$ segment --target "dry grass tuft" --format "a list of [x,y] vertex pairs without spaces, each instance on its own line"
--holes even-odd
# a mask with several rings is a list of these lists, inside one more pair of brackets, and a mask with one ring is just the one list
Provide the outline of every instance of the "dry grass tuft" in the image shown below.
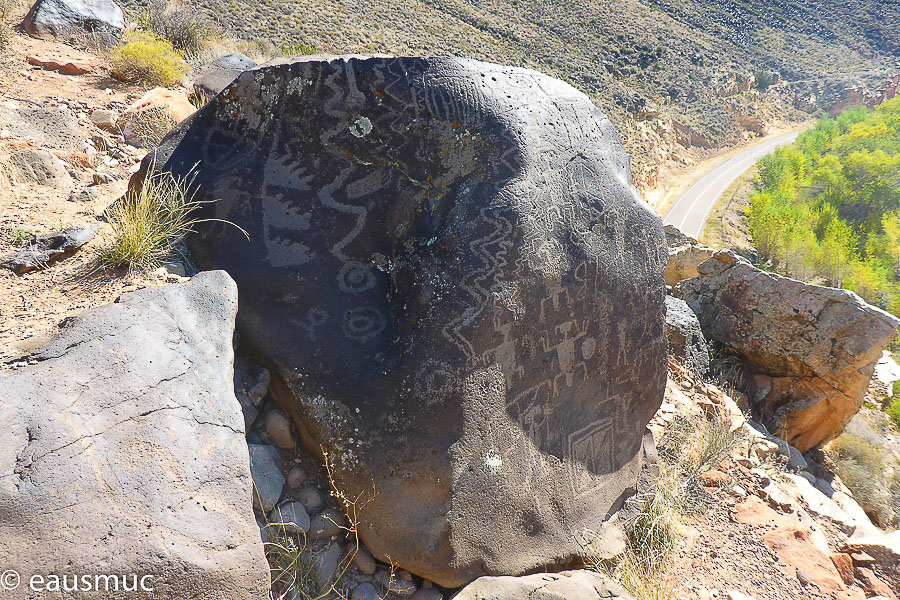
[[827,447],[826,454],[834,472],[852,492],[854,497],[874,522],[881,527],[894,527],[900,524],[900,464],[890,454],[866,439],[845,432]]
[[668,571],[667,564],[672,552],[680,542],[680,521],[682,516],[702,510],[706,505],[706,496],[699,484],[699,476],[722,462],[742,440],[740,432],[731,432],[725,415],[716,414],[710,418],[677,416],[666,428],[658,446],[660,473],[654,490],[637,499],[642,509],[631,523],[625,553],[613,561],[597,560],[589,561],[589,566],[608,576],[616,579],[638,600],[665,600],[669,598],[674,584],[674,574]]
[[112,229],[112,242],[100,249],[97,259],[100,266],[108,268],[149,269],[155,267],[172,252],[197,223],[215,219],[195,219],[190,214],[204,202],[194,200],[193,182],[196,172],[184,179],[165,172],[156,172],[153,165],[151,165],[138,193],[130,192],[107,210],[107,217]]
[[119,126],[126,135],[128,143],[145,148],[154,148],[158,146],[167,133],[177,124],[162,106],[145,110],[127,112],[123,115]]

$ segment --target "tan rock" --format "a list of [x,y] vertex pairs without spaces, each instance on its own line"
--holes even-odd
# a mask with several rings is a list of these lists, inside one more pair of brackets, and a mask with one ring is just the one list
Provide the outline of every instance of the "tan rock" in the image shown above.
[[26,56],[26,60],[30,64],[69,75],[79,75],[89,73],[102,65],[102,61],[95,56],[64,46],[60,46],[35,51]]
[[833,594],[846,589],[840,574],[828,555],[821,551],[811,540],[810,530],[806,527],[794,526],[779,528],[769,531],[764,536],[765,544],[775,551],[779,559],[779,566],[787,573],[804,577],[808,583],[816,586],[822,594],[827,595]]
[[850,585],[854,583],[854,569],[852,559],[845,553],[836,553],[831,555],[831,560],[845,584]]
[[886,583],[879,578],[871,569],[861,567],[856,569],[856,575],[868,597],[872,597],[876,596],[883,597],[889,600],[898,600],[897,596]]
[[807,284],[762,271],[730,251],[720,251],[698,266],[698,276],[676,285],[675,295],[685,300],[697,315],[707,338],[718,342],[742,358],[753,389],[751,401],[763,416],[766,425],[802,452],[820,446],[837,436],[860,407],[874,369],[884,349],[896,335],[900,320],[886,312],[868,304],[853,292]]
[[887,585],[895,590],[900,590],[900,530],[885,534],[880,531],[864,536],[853,536],[846,550],[851,551],[851,557],[857,567],[857,573],[862,568],[870,569],[878,575]]
[[702,484],[712,487],[723,487],[732,482],[732,478],[728,474],[718,470],[710,470],[700,475],[699,478]]
[[665,232],[669,253],[669,258],[664,275],[665,281],[667,285],[673,286],[685,279],[696,277],[698,273],[698,266],[714,254],[714,250],[700,243],[695,239],[685,234],[673,225],[665,225]]
[[145,93],[142,97],[127,108],[125,113],[134,112],[141,112],[158,108],[163,108],[168,115],[175,123],[179,123],[194,113],[196,109],[191,103],[186,93],[181,90],[172,90],[164,88],[155,88]]

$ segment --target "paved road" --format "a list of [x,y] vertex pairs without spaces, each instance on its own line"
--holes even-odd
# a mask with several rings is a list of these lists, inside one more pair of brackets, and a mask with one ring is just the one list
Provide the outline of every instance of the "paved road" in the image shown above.
[[673,224],[686,233],[696,238],[700,236],[711,211],[720,197],[734,181],[762,157],[774,151],[777,147],[793,142],[802,132],[798,131],[782,135],[756,145],[725,161],[696,182],[683,194],[674,203],[663,219],[666,224]]

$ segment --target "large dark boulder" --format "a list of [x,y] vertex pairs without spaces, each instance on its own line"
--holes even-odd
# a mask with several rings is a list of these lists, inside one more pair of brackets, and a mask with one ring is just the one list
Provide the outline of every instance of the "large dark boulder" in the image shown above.
[[[238,290],[224,272],[206,272],[178,285],[147,289],[125,295],[116,303],[96,308],[64,322],[58,337],[28,357],[27,365],[0,373],[0,564],[19,573],[21,586],[3,591],[3,598],[220,598],[253,600],[268,597],[269,572],[251,505],[251,476],[240,405],[234,395],[232,375],[232,340]],[[52,593],[52,576],[68,576],[67,590],[76,576],[88,576],[87,585],[102,590],[93,594],[79,578],[79,594]],[[48,592],[28,592],[32,575],[42,577]],[[94,576],[119,577],[95,582]],[[113,591],[126,584],[131,592]]]
[[119,36],[124,28],[124,15],[120,7],[112,0],[37,0],[23,20],[23,26],[26,32],[32,36],[47,39],[67,39],[88,33],[100,36],[106,41],[110,41]]
[[198,265],[228,269],[242,291],[238,323],[244,341],[273,372],[273,392],[298,424],[307,446],[325,451],[334,465],[335,483],[351,498],[377,490],[361,514],[360,535],[375,555],[448,587],[488,574],[513,574],[563,562],[583,552],[586,534],[609,553],[621,545],[619,509],[636,492],[645,462],[645,426],[660,404],[666,379],[663,272],[667,255],[661,222],[629,185],[629,160],[609,120],[582,94],[566,84],[534,72],[454,58],[343,58],[294,60],[250,70],[168,136],[156,156],[158,167],[184,177],[195,168],[199,218],[223,219],[246,229],[250,241],[232,224],[207,220],[187,242]]

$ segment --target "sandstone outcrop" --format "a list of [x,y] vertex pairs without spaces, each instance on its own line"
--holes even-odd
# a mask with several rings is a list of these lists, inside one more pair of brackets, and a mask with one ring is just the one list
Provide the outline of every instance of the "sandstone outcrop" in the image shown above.
[[329,453],[338,486],[350,497],[378,490],[361,515],[360,535],[372,553],[444,586],[458,586],[483,575],[514,574],[566,561],[585,551],[578,535],[588,532],[610,554],[621,545],[620,507],[637,491],[653,454],[645,427],[661,402],[666,378],[663,270],[667,255],[661,221],[629,187],[629,160],[611,123],[584,95],[564,83],[534,72],[460,59],[307,57],[249,70],[165,138],[155,158],[157,167],[184,176],[199,163],[196,179],[199,218],[220,218],[245,228],[251,241],[229,223],[203,222],[187,242],[199,266],[228,269],[242,291],[238,322],[243,340],[273,373],[272,390],[297,424],[308,447]]
[[685,279],[696,277],[698,273],[698,266],[713,255],[714,250],[700,243],[695,239],[685,234],[673,225],[665,225],[665,232],[669,255],[668,262],[665,269],[665,281],[667,285],[673,286]]
[[232,385],[232,334],[237,301],[235,285],[223,272],[206,272],[181,285],[147,289],[124,295],[117,303],[90,310],[66,322],[57,338],[28,358],[29,365],[0,373],[0,423],[4,432],[0,440],[0,564],[19,573],[22,584],[14,591],[4,590],[4,598],[29,598],[27,581],[33,576],[89,575],[89,586],[95,586],[93,576],[127,577],[127,592],[102,579],[97,587],[119,593],[84,594],[89,597],[260,599],[268,596],[268,568],[251,506],[251,481],[242,418]]
[[801,451],[820,446],[837,436],[861,406],[870,379],[883,350],[896,335],[899,322],[897,318],[867,303],[849,291],[807,284],[762,271],[729,251],[720,251],[698,267],[698,276],[676,285],[675,295],[684,299],[697,315],[706,337],[719,343],[742,358],[749,378],[752,404],[767,426]]

